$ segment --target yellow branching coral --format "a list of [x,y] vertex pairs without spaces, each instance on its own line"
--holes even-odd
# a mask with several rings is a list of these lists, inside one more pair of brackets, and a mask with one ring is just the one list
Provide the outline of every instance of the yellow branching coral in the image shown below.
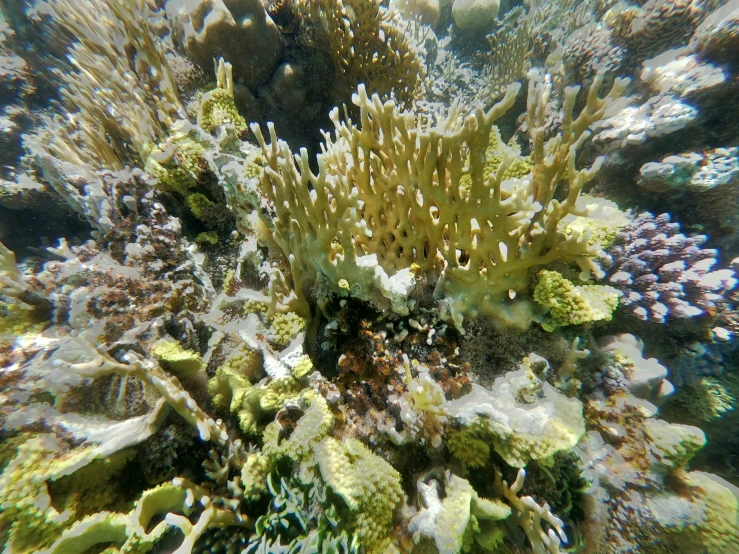
[[405,31],[397,11],[392,7],[384,7],[382,0],[300,0],[314,27],[322,29],[338,81],[337,98],[346,100],[361,82],[371,91],[387,99],[391,93],[400,104],[410,104],[418,97],[425,75],[425,68],[420,48]]
[[[502,176],[503,180],[514,178],[522,178],[529,174],[531,170],[531,159],[520,155],[520,148],[513,140],[511,144],[506,144],[502,142],[499,129],[494,125],[491,130],[488,147],[485,152],[486,160],[482,178],[487,181],[491,175],[495,175],[498,169],[506,156],[513,159],[508,168]],[[465,175],[461,180],[461,185],[468,188],[471,183],[471,175]],[[469,157],[465,161],[469,163]]]
[[[337,288],[343,278],[353,295],[403,313],[408,311],[407,298],[417,272],[424,273],[444,311],[460,329],[464,318],[487,314],[508,325],[528,326],[533,313],[529,285],[532,271],[555,260],[578,264],[585,273],[603,274],[594,260],[602,253],[598,244],[591,244],[589,231],[582,234],[559,224],[569,215],[588,216],[587,209],[577,201],[584,185],[593,178],[602,160],[582,171],[575,168],[577,150],[589,136],[588,127],[602,117],[609,103],[620,95],[627,83],[618,79],[605,99],[598,97],[603,78],[596,79],[589,92],[585,107],[576,119],[573,114],[578,87],[565,89],[562,132],[551,140],[545,140],[545,108],[552,88],[532,74],[529,88],[527,121],[532,145],[531,171],[522,178],[503,178],[521,158],[505,150],[496,171],[484,177],[493,123],[513,105],[519,84],[511,85],[504,98],[487,112],[479,109],[464,118],[458,107],[436,125],[409,112],[400,112],[392,101],[383,103],[378,96],[369,97],[363,85],[352,99],[361,112],[361,126],[340,119],[337,108],[330,114],[335,127],[333,136],[326,134],[322,154],[317,157],[318,173],[312,173],[306,150],[294,157],[287,144],[277,138],[271,125],[269,145],[256,125],[252,128],[261,146],[265,163],[260,185],[274,206],[274,239],[289,257],[297,293],[321,275]],[[566,178],[568,193],[564,200],[555,200],[556,190]]]
[[[447,413],[462,426],[471,426],[479,437],[490,437],[490,446],[512,467],[525,467],[531,460],[538,460],[545,465],[551,465],[557,452],[569,450],[576,445],[585,432],[582,404],[579,400],[565,397],[547,382],[540,379],[534,371],[543,359],[534,354],[523,360],[520,370],[508,373],[496,379],[491,391],[476,384],[472,386],[472,392],[446,404]],[[463,449],[467,445],[457,443],[458,452],[475,462],[482,461]]]
[[48,319],[51,311],[51,303],[44,297],[36,292],[27,281],[21,270],[16,263],[15,254],[0,242],[0,340],[6,341],[6,337],[15,337],[29,332],[40,331]]

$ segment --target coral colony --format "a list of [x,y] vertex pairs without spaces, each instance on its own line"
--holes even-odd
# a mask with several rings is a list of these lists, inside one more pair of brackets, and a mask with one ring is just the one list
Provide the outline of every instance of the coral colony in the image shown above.
[[0,552],[7,554],[221,553],[238,554],[558,554],[739,554],[739,294],[735,270],[739,270],[739,4],[734,0],[529,0],[509,3],[493,0],[7,0],[0,6],[0,368]]

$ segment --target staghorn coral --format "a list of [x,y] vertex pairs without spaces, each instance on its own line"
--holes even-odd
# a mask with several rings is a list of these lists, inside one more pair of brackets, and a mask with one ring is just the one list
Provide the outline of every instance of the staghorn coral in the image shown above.
[[[586,0],[574,3],[564,0],[550,0],[541,2],[526,2],[509,10],[496,20],[493,32],[487,35],[490,51],[484,71],[485,79],[482,84],[483,94],[494,98],[502,94],[507,85],[524,77],[531,67],[546,67],[548,71],[555,72],[563,57],[566,65],[568,56],[579,51],[571,43],[578,44],[578,37],[588,40],[595,34],[593,21],[609,2]],[[592,80],[573,79],[567,83],[589,86]],[[614,67],[603,64],[597,69],[602,73],[609,73]],[[477,99],[485,101],[484,96],[476,95]],[[597,48],[603,41],[594,43]],[[588,53],[588,47],[583,49]]]
[[663,323],[670,318],[689,318],[704,314],[721,299],[721,292],[734,286],[736,281],[733,270],[710,271],[715,263],[716,251],[699,248],[707,239],[703,234],[688,238],[680,232],[680,224],[671,222],[669,214],[655,216],[647,211],[638,215],[631,225],[623,229],[609,251],[613,261],[606,280],[611,284],[625,293],[620,303],[639,319]]
[[[499,22],[499,28],[486,37],[490,47],[491,53],[485,76],[488,87],[486,92],[495,98],[504,93],[507,85],[524,77],[529,69],[527,65],[531,63],[528,56],[531,43],[531,35],[528,24],[528,19],[523,18],[524,9],[520,6],[508,11]],[[523,30],[519,26],[519,22],[523,19]]]
[[[502,479],[501,474],[497,469],[495,475],[495,488],[509,503],[513,510],[513,516],[516,522],[524,531],[535,554],[556,553],[560,552],[559,547],[562,543],[566,544],[568,540],[564,530],[564,522],[550,512],[548,504],[538,505],[531,496],[517,496],[523,487],[526,474],[525,469],[519,469],[515,481],[509,486],[506,480]],[[542,525],[545,521],[549,526]]]
[[[252,126],[266,159],[261,184],[264,194],[273,202],[275,239],[289,258],[296,292],[302,294],[321,277],[334,287],[346,282],[352,295],[407,314],[409,296],[418,274],[435,284],[434,295],[460,330],[465,316],[488,315],[510,325],[527,326],[533,317],[528,285],[531,270],[555,260],[579,264],[583,272],[601,273],[592,258],[600,251],[598,244],[590,244],[588,234],[564,233],[559,224],[569,214],[589,215],[577,201],[583,186],[594,177],[600,162],[589,169],[575,169],[576,150],[589,136],[587,128],[601,117],[609,103],[619,95],[626,83],[618,81],[605,100],[598,97],[601,79],[589,91],[587,105],[575,120],[571,114],[578,89],[566,89],[564,132],[547,143],[542,126],[550,88],[532,77],[528,97],[528,127],[533,145],[531,173],[521,179],[502,179],[516,158],[509,155],[485,181],[484,168],[493,122],[512,106],[518,86],[511,85],[504,99],[486,112],[480,110],[463,119],[457,110],[435,125],[409,113],[399,113],[393,102],[383,104],[361,87],[353,102],[361,109],[361,128],[339,120],[337,109],[332,112],[336,136],[327,136],[323,154],[318,156],[319,173],[311,172],[306,151],[295,157],[270,127],[271,144],[267,144],[259,128]],[[565,172],[569,181],[568,196],[563,202],[553,199]],[[464,178],[471,178],[470,186],[459,190]],[[469,155],[470,164],[461,163]]]

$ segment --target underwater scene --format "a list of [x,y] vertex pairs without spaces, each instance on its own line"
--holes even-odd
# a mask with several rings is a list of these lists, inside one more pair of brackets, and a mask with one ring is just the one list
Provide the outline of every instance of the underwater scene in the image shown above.
[[0,554],[739,554],[739,0],[0,0]]

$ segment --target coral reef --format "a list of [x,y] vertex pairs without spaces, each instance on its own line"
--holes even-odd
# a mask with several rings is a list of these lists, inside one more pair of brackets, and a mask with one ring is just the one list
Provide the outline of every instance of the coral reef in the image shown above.
[[19,554],[120,553],[524,554],[739,553],[737,466],[739,293],[736,288],[739,245],[736,109],[736,3],[692,0],[503,2],[475,0],[183,0],[24,0],[0,5],[0,147],[0,241],[0,551]]
[[403,23],[396,9],[387,7],[379,0],[299,0],[315,29],[310,32],[320,34],[316,39],[325,42],[336,76],[336,100],[346,103],[361,82],[373,94],[377,94],[387,99],[391,93],[399,105],[410,105],[422,89],[425,73],[420,46],[415,39],[404,32]]

